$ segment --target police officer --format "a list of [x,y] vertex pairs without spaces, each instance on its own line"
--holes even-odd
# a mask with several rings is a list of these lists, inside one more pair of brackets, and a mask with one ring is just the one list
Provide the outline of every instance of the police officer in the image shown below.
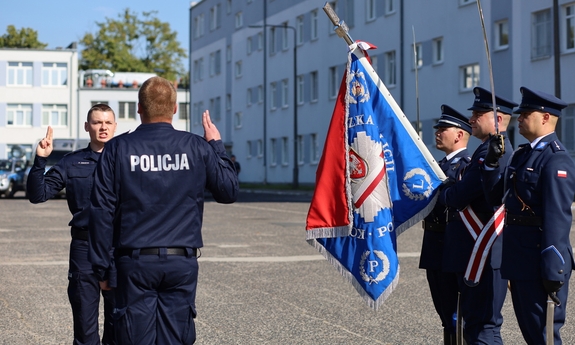
[[[500,330],[503,320],[501,310],[506,295],[507,281],[501,278],[500,272],[501,250],[501,238],[496,238],[483,265],[483,270],[478,281],[472,280],[465,274],[469,266],[475,263],[470,261],[477,238],[482,238],[463,222],[459,213],[449,211],[446,229],[443,270],[456,273],[460,292],[460,310],[465,323],[465,338],[468,344],[502,344]],[[474,102],[471,108],[472,115],[469,121],[472,128],[472,135],[483,141],[471,156],[471,161],[463,173],[461,180],[441,191],[439,201],[450,208],[474,213],[482,225],[486,225],[494,213],[493,207],[488,204],[481,182],[481,167],[486,154],[490,136],[496,133],[495,119],[491,92],[477,86],[473,91],[475,96]],[[501,97],[496,97],[497,123],[501,134],[505,135],[513,109],[517,104]],[[511,144],[506,137],[506,151],[504,158],[511,155]],[[477,258],[482,259],[480,254]]]
[[549,297],[561,303],[554,308],[554,344],[562,344],[559,329],[564,325],[569,279],[575,266],[569,236],[572,220],[571,207],[575,193],[575,164],[554,131],[562,111],[568,104],[552,95],[522,87],[522,101],[515,113],[520,114],[517,120],[519,131],[529,142],[515,152],[504,173],[504,178],[500,178],[498,171],[488,168],[507,165],[507,159],[498,159],[501,148],[494,138],[490,144],[484,170],[484,183],[488,189],[497,182],[493,190],[494,196],[500,200],[505,195],[504,203],[507,212],[503,238],[503,253],[501,273],[505,279],[509,279],[514,309],[523,336],[527,344],[546,344],[546,304]]
[[219,131],[212,122],[207,111],[203,115],[204,138],[188,132],[174,130],[171,119],[177,110],[176,90],[169,81],[160,77],[154,77],[147,80],[139,90],[138,110],[142,123],[134,132],[118,136],[108,143],[98,166],[91,204],[90,249],[89,257],[103,287],[108,285],[106,271],[111,264],[108,252],[113,246],[118,279],[116,298],[117,341],[121,344],[191,344],[195,342],[196,334],[193,318],[197,315],[195,301],[198,272],[197,254],[202,244],[201,232],[205,189],[209,190],[216,201],[223,203],[235,202],[239,190],[237,176],[232,162],[226,154]]
[[[104,146],[114,135],[116,128],[115,114],[107,104],[96,104],[88,111],[87,120],[84,126],[90,137],[90,143],[87,147],[68,154],[44,174],[47,160],[53,149],[53,129],[49,126],[45,138],[40,141],[36,149],[36,156],[27,181],[27,192],[30,202],[36,204],[50,199],[65,188],[68,206],[74,218],[70,221],[72,240],[70,246],[68,280],[68,296],[72,308],[74,327],[74,344],[100,344],[98,322],[100,295],[100,287],[99,282],[88,260],[88,234],[90,195],[94,180],[94,172]],[[112,291],[102,290],[104,302],[104,333],[102,339],[103,344],[115,344],[112,316],[114,305],[114,296]]]
[[[446,207],[438,202],[434,209],[423,221],[424,233],[419,267],[426,270],[426,275],[435,309],[440,317],[444,333],[444,345],[456,345],[456,330],[453,321],[453,316],[457,309],[458,290],[456,274],[442,271],[442,266],[446,220]],[[464,169],[470,162],[467,145],[471,132],[471,127],[467,118],[456,110],[447,105],[441,105],[442,115],[435,126],[436,130],[435,135],[436,148],[444,152],[446,156],[439,163],[440,167],[448,178],[455,180],[459,180]]]

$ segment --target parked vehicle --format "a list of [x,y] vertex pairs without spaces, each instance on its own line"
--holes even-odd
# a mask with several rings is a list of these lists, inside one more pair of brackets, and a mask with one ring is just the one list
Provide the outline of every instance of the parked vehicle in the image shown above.
[[[76,150],[81,149],[87,147],[89,143],[89,139],[53,139],[53,144],[54,148],[49,157],[48,155],[45,171],[46,172],[54,165],[58,163],[65,155]],[[23,182],[25,188],[27,181],[30,170],[35,158],[36,152],[35,149],[33,152],[30,166],[25,170]],[[65,188],[54,197],[60,198],[65,197],[66,193]]]
[[0,195],[3,195],[7,198],[13,198],[15,193],[21,190],[25,190],[24,179],[24,175],[26,168],[26,160],[23,159],[13,158],[11,159],[4,159],[0,160]]

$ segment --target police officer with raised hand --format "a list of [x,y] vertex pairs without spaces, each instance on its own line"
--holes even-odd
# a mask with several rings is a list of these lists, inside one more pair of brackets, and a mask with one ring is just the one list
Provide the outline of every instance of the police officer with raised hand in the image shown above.
[[[89,211],[91,190],[94,183],[94,172],[104,146],[114,135],[116,128],[115,114],[107,104],[96,104],[88,111],[87,120],[84,126],[90,137],[90,143],[88,147],[69,153],[44,174],[48,156],[53,152],[53,129],[48,127],[46,137],[39,142],[36,149],[36,156],[27,181],[27,194],[31,203],[40,203],[52,198],[66,187],[66,196],[69,209],[73,216],[70,222],[72,239],[70,246],[68,280],[68,295],[73,314],[74,344],[100,344],[98,321],[100,296],[100,287],[98,278],[94,273],[88,259],[88,239]],[[112,315],[114,304],[114,295],[112,291],[102,290],[104,302],[104,330],[102,341],[104,345],[115,344]]]
[[[441,190],[438,201],[452,209],[464,211],[464,215],[474,215],[479,221],[474,228],[471,222],[462,220],[459,212],[448,211],[448,223],[446,227],[443,270],[456,273],[460,292],[460,309],[465,325],[465,338],[468,344],[502,344],[500,331],[503,320],[501,312],[507,289],[507,281],[501,278],[500,272],[501,250],[501,238],[497,237],[491,242],[481,243],[490,237],[479,235],[494,214],[494,208],[488,203],[481,181],[481,168],[486,155],[490,136],[496,133],[496,120],[501,133],[504,137],[514,108],[518,104],[501,97],[495,97],[496,101],[497,119],[495,119],[491,92],[479,87],[473,89],[475,97],[473,105],[468,109],[473,112],[470,120],[472,135],[483,141],[471,156],[471,161],[463,173],[461,180]],[[472,256],[477,240],[490,254],[486,256],[478,255]],[[505,138],[506,151],[503,160],[511,155],[511,143]],[[473,280],[468,273],[468,267],[483,267],[482,271],[475,270]]]
[[[554,96],[521,86],[522,100],[520,106],[514,113],[520,114],[517,120],[519,131],[530,143],[518,147],[510,161],[500,157],[501,148],[497,139],[493,138],[489,150],[490,159],[485,161],[484,176],[484,185],[493,191],[494,198],[503,199],[507,213],[503,235],[503,253],[501,269],[502,276],[510,281],[510,289],[516,317],[523,336],[527,344],[546,344],[546,307],[549,297],[559,303],[554,309],[554,344],[562,344],[559,329],[564,325],[569,280],[575,265],[569,238],[572,221],[571,207],[575,193],[575,164],[554,131],[562,111],[568,104]],[[504,174],[500,176],[499,171],[490,167],[505,166]]]
[[216,202],[231,203],[236,200],[239,188],[233,163],[226,154],[219,132],[206,110],[203,115],[204,138],[188,132],[175,130],[172,125],[172,119],[177,110],[176,90],[169,81],[160,77],[154,77],[147,80],[139,90],[138,110],[142,123],[134,132],[118,136],[108,143],[98,166],[92,199],[89,258],[103,286],[107,285],[106,271],[111,264],[108,252],[113,246],[118,280],[116,295],[117,340],[119,344],[193,344],[196,337],[194,321],[196,314],[195,298],[198,273],[197,253],[203,244],[201,232],[205,189],[209,190]]
[[[457,308],[458,290],[457,277],[454,273],[444,272],[442,266],[446,220],[446,207],[438,202],[431,213],[423,221],[424,233],[419,267],[426,270],[426,275],[435,309],[440,317],[444,333],[444,345],[456,345],[456,330],[452,320]],[[467,146],[471,132],[471,127],[467,118],[456,110],[447,105],[441,105],[442,114],[435,127],[435,136],[436,148],[447,154],[439,163],[440,167],[447,177],[454,180],[459,180],[464,169],[470,162]]]

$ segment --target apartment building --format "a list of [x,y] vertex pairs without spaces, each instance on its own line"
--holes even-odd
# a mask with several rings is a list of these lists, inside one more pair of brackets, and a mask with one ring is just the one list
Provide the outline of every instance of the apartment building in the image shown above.
[[[203,0],[190,7],[191,131],[201,133],[200,113],[209,108],[228,148],[242,164],[241,181],[250,182],[288,183],[295,181],[307,184],[313,182],[347,57],[347,45],[333,31],[333,27],[322,9],[325,2],[310,0]],[[329,3],[348,25],[352,39],[367,41],[379,47],[369,53],[374,67],[403,111],[415,126],[418,118],[422,139],[437,158],[442,154],[434,148],[433,125],[440,115],[441,104],[447,104],[465,113],[474,99],[472,90],[476,85],[490,89],[490,74],[478,8],[475,0],[453,0],[438,2],[407,0],[336,0]],[[482,0],[482,7],[491,54],[496,94],[520,101],[519,87],[525,86],[561,96],[570,105],[564,112],[560,129],[563,142],[575,156],[575,93],[572,82],[575,71],[575,1],[558,0],[557,18],[554,22],[553,0],[531,1],[512,0],[506,1]],[[513,119],[508,134],[515,146],[526,141],[518,132]],[[472,138],[469,149],[474,149],[480,143]]]

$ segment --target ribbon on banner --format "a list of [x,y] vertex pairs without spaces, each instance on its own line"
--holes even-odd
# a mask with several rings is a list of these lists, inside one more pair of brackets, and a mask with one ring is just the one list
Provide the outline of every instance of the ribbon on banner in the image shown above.
[[306,221],[307,241],[327,258],[354,287],[372,308],[377,309],[391,293],[398,283],[399,266],[396,237],[402,232],[423,219],[431,210],[435,203],[437,189],[445,176],[395,101],[370,64],[363,48],[374,46],[357,42],[350,47],[346,72],[342,81],[325,142],[324,149],[316,174],[316,187]]
[[474,247],[467,266],[464,277],[464,281],[467,285],[472,287],[478,285],[489,253],[494,242],[503,230],[505,215],[505,206],[503,203],[495,212],[488,222],[484,225],[472,209],[468,207],[459,212],[462,220],[471,235],[475,241]]

